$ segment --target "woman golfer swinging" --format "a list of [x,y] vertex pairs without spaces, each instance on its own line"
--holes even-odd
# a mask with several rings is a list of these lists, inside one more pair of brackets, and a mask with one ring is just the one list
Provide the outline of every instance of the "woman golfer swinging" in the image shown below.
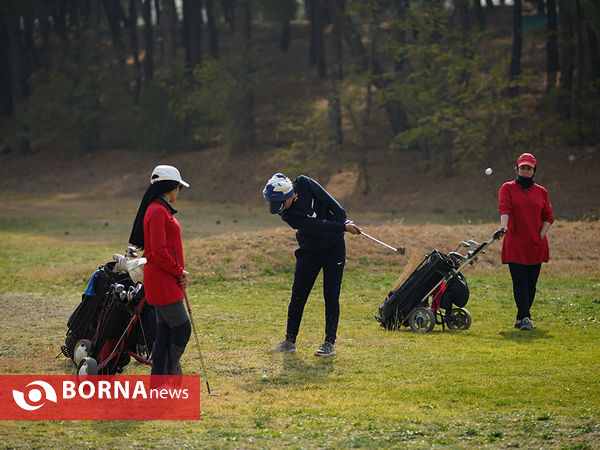
[[302,175],[292,181],[281,173],[276,173],[267,183],[263,192],[264,197],[270,204],[270,212],[281,216],[282,220],[295,229],[299,248],[295,251],[296,263],[291,299],[288,309],[287,327],[285,339],[271,349],[268,353],[287,353],[296,351],[296,340],[306,302],[319,272],[323,268],[323,292],[325,303],[325,342],[313,353],[317,356],[331,356],[335,354],[334,347],[339,317],[339,297],[345,262],[345,250],[344,231],[359,235],[361,230],[352,221],[346,220],[346,212],[338,202],[319,184],[315,180]]

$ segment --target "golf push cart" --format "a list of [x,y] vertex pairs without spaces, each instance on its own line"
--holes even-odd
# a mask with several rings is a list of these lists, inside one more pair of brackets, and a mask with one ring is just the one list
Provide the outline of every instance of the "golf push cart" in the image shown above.
[[[470,314],[465,308],[469,298],[469,290],[465,277],[461,272],[468,264],[472,265],[492,242],[499,239],[502,233],[497,231],[490,240],[481,243],[471,240],[461,242],[455,250],[445,254],[435,249],[426,255],[422,261],[407,279],[396,289],[391,291],[379,308],[379,316],[375,315],[376,320],[386,329],[392,330],[410,326],[411,330],[417,333],[426,333],[431,331],[437,323],[444,328],[463,330],[470,327],[472,319]],[[473,248],[464,253],[463,249]]]
[[151,352],[156,333],[156,321],[154,308],[146,302],[142,281],[143,277],[143,266],[146,262],[145,258],[137,258],[134,247],[129,247],[125,255],[113,255],[114,260],[100,267],[92,276],[80,303],[67,322],[68,329],[64,344],[61,348],[62,353],[76,365],[78,375],[94,375],[99,374],[110,375],[122,372],[132,357],[140,362],[151,365]]

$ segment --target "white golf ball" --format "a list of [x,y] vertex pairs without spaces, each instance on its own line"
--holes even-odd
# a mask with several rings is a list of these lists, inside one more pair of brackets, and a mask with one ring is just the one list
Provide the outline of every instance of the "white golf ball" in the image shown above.
[[263,380],[261,381],[267,381],[268,379],[267,375],[262,375],[261,379]]
[[493,169],[492,168],[488,168],[485,170],[485,174],[489,176],[490,175],[493,173]]

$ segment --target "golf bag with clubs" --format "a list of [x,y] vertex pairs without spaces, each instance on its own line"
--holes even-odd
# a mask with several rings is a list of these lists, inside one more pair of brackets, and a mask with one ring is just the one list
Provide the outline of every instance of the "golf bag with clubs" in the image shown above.
[[[419,333],[430,332],[436,324],[453,329],[469,329],[472,319],[470,314],[465,308],[469,298],[469,291],[466,279],[461,272],[467,264],[473,264],[489,245],[500,236],[496,233],[491,239],[480,244],[476,241],[461,242],[455,250],[447,254],[434,250],[427,254],[418,266],[402,284],[395,290],[391,291],[379,308],[379,316],[374,316],[381,326],[389,330],[398,329],[402,326],[410,327],[412,331]],[[476,247],[465,254],[461,253],[462,248]]]
[[115,260],[107,263],[99,268],[92,276],[80,303],[68,320],[65,343],[61,348],[62,353],[73,361],[80,375],[109,374],[121,373],[132,357],[143,363],[151,365],[150,358],[156,334],[156,318],[154,308],[146,302],[142,283],[143,265],[146,259],[131,260],[120,255],[114,255]]

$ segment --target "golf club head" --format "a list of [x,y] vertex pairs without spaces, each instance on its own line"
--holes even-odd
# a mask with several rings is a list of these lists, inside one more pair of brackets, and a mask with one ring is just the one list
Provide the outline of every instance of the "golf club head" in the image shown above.
[[406,252],[406,250],[404,246],[400,246],[397,248],[397,252],[402,255],[404,255]]
[[479,247],[477,246],[481,245],[477,242],[473,240],[469,240],[468,242],[469,246]]

